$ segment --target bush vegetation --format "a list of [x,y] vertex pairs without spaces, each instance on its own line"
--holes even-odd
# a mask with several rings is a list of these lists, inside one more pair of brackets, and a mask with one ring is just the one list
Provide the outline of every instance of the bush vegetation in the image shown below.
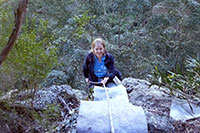
[[[106,42],[107,51],[113,54],[116,62],[116,66],[122,73],[122,78],[130,77],[150,80],[156,84],[168,87],[173,95],[183,98],[189,98],[195,100],[199,99],[200,77],[199,69],[200,53],[200,17],[200,2],[197,0],[158,0],[112,0],[108,1],[98,0],[93,1],[89,0],[58,0],[60,1],[47,0],[43,1],[39,0],[29,0],[28,10],[18,39],[7,59],[0,68],[0,97],[11,90],[17,89],[21,91],[29,89],[36,89],[50,86],[53,84],[67,84],[76,89],[86,90],[87,88],[82,72],[82,65],[84,57],[89,52],[91,41],[97,37],[102,37]],[[12,31],[14,24],[15,11],[17,7],[16,0],[0,0],[0,50],[4,48]]]

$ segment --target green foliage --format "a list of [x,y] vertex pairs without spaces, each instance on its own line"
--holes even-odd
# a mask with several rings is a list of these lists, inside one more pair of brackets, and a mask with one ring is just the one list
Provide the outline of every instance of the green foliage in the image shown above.
[[163,15],[159,15],[157,16],[153,16],[149,22],[147,28],[148,26],[149,30],[152,34],[153,38],[155,38],[161,33],[163,29],[167,28],[170,24],[169,18],[167,16]]
[[59,106],[54,104],[49,104],[47,108],[47,109],[44,110],[40,112],[32,111],[32,113],[34,120],[36,120],[41,126],[42,127],[49,130],[53,130],[55,128],[54,125],[55,127],[54,122],[55,122],[61,119],[61,116],[59,110]]
[[[39,0],[30,0],[29,6],[29,10],[27,13],[28,18],[38,17],[35,21],[37,21],[36,26],[41,18],[44,20],[48,20],[47,32],[55,37],[49,42],[58,43],[57,47],[59,51],[59,65],[53,69],[64,72],[68,76],[67,84],[72,85],[73,88],[83,88],[84,80],[81,68],[84,57],[89,50],[92,40],[97,37],[101,37],[106,40],[107,50],[115,56],[116,65],[122,73],[123,77],[129,77],[146,78],[146,75],[157,65],[160,70],[166,72],[167,70],[175,72],[185,71],[185,67],[183,65],[186,55],[197,56],[199,47],[199,18],[199,6],[198,1],[195,2],[187,0],[140,0],[124,0],[106,1],[98,0],[94,1],[88,0],[84,1],[80,0],[75,1],[71,0],[69,1],[61,0],[57,1],[47,0],[43,1]],[[37,36],[37,41],[46,38],[46,34],[41,34],[41,31]],[[29,20],[29,27],[34,27],[40,29],[33,24]],[[16,75],[12,70],[11,74]]]
[[[15,102],[10,100],[8,101],[1,101],[0,104],[0,115],[1,121],[5,122],[6,123],[1,123],[1,125],[8,125],[9,129],[8,132],[14,132],[18,131],[23,132],[27,129],[27,130],[32,131],[34,119],[33,112],[36,112],[33,110],[29,109],[22,106],[18,106],[18,105],[14,103]],[[28,129],[26,128],[29,127]]]
[[0,30],[1,28],[0,36],[1,40],[0,41],[0,48],[2,48],[4,44],[5,46],[6,42],[7,44],[8,38],[9,37],[12,30],[12,28],[14,20],[14,13],[13,15],[11,6],[8,6],[9,4],[5,2],[2,2],[0,5]]
[[22,32],[17,41],[15,46],[8,57],[8,58],[3,65],[3,67],[4,73],[11,72],[15,73],[17,79],[25,82],[25,83],[28,88],[32,88],[37,87],[40,82],[45,78],[47,74],[57,62],[56,52],[56,48],[52,45],[51,40],[53,36],[47,33],[47,21],[42,20],[41,19],[37,25],[36,21],[33,19],[31,20],[27,20],[22,29]]
[[81,35],[85,33],[86,29],[85,31],[85,25],[87,25],[89,21],[92,21],[90,20],[95,18],[95,16],[88,16],[88,11],[85,11],[82,15],[76,16],[74,17],[75,23],[76,21],[77,26],[74,32],[74,36],[77,38],[80,38]]
[[[10,101],[11,102],[0,102],[0,115],[1,121],[5,121],[6,124],[8,124],[10,129],[14,132],[18,131],[25,132],[26,128],[28,132],[34,132],[35,128],[36,127],[40,127],[43,132],[46,128],[46,130],[51,131],[54,129],[57,123],[56,122],[61,120],[60,110],[59,109],[59,105],[52,104],[48,106],[46,110],[38,111],[27,108],[26,107],[18,106],[14,104]],[[20,129],[19,131],[19,127],[21,127]]]
[[170,89],[171,94],[176,96],[180,98],[186,99],[197,100],[200,96],[200,63],[196,59],[189,57],[186,61],[186,71],[183,73],[176,73],[169,71],[167,72],[169,73],[165,73],[161,72],[155,65],[155,69],[153,73],[154,76],[153,77],[152,84],[157,84],[157,85],[166,87]]
[[48,105],[47,109],[44,111],[43,111],[42,115],[43,113],[41,124],[43,124],[45,128],[50,130],[51,132],[51,130],[56,128],[54,124],[53,126],[53,122],[57,121],[61,119],[61,117],[58,105],[50,104],[52,105]]
[[[1,90],[7,91],[13,88],[21,89],[22,88],[33,88],[39,85],[49,72],[48,85],[57,84],[67,84],[74,88],[83,90],[87,88],[82,71],[82,64],[85,56],[90,49],[90,45],[93,39],[97,37],[102,37],[106,42],[106,47],[108,52],[112,53],[115,58],[115,65],[122,73],[123,78],[127,77],[142,78],[148,78],[147,76],[154,68],[154,83],[160,86],[164,86],[170,89],[171,94],[183,98],[189,98],[194,99],[199,97],[200,80],[199,77],[199,61],[192,59],[188,59],[186,67],[184,64],[187,55],[194,57],[200,58],[199,45],[200,31],[199,33],[200,21],[199,16],[200,13],[199,0],[108,0],[110,1],[97,0],[93,1],[89,0],[61,0],[57,1],[49,0],[29,0],[29,6],[23,26],[15,46],[12,50],[9,56],[0,69],[0,95],[4,94]],[[13,9],[16,8],[17,0],[4,0],[0,2],[0,50],[4,47],[8,40],[13,28],[14,20],[14,16]],[[47,129],[47,132],[55,128],[57,123],[56,119],[60,119],[59,108],[55,105],[50,105],[47,110],[37,112],[33,111],[33,119]],[[7,120],[12,121],[9,111],[15,114],[16,110],[8,109],[0,114],[8,112],[6,116]],[[26,123],[24,127],[30,127]],[[52,80],[51,75],[55,76]],[[59,51],[56,55],[57,49]],[[57,55],[59,57],[57,62]],[[53,124],[54,120],[56,124]]]
[[[7,43],[10,35],[12,31],[14,19],[14,15],[12,11],[12,7],[10,6],[12,2],[10,1],[1,1],[0,6],[0,40],[0,52],[1,52]],[[12,82],[16,79],[13,72],[4,72],[5,68],[6,67],[2,68],[1,66],[0,71],[0,91],[6,91],[13,85]]]

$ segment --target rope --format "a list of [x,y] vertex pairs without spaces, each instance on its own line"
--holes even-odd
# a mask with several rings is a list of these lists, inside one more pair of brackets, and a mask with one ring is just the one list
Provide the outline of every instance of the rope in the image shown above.
[[[110,106],[110,102],[109,97],[105,84],[103,84],[104,89],[106,94],[108,106],[109,119],[110,123],[111,133],[114,133],[114,127],[113,123],[112,114]],[[96,85],[100,85],[103,83],[97,82],[89,81],[89,83],[96,84]]]
[[114,133],[114,129],[112,116],[111,112],[112,114],[111,110],[110,105],[109,97],[105,84],[103,84],[104,89],[106,94],[108,106],[108,110],[110,123],[111,133]]

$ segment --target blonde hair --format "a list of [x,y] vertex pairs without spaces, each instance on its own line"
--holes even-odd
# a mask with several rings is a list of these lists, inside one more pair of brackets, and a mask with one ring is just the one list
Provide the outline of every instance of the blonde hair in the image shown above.
[[102,45],[104,49],[104,53],[106,53],[105,41],[103,40],[104,39],[98,38],[94,40],[91,45],[91,52],[95,53],[94,52],[94,49],[97,43],[98,45],[98,43],[102,44]]

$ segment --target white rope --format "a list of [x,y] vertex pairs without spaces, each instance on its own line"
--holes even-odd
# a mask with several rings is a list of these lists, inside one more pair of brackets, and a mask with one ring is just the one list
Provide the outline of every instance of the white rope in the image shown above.
[[109,96],[106,88],[105,84],[103,84],[104,89],[106,94],[108,106],[108,110],[110,123],[111,133],[114,133],[114,127],[113,123],[112,114],[110,106]]

